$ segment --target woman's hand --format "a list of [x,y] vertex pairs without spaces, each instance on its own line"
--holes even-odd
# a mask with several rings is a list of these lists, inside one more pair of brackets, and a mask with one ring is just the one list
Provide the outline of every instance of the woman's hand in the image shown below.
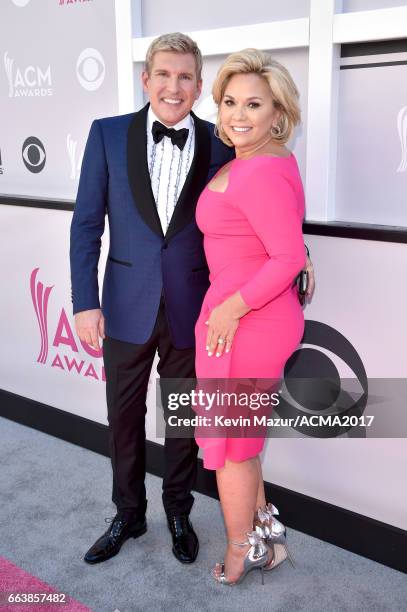
[[245,303],[239,291],[237,293],[227,299],[222,303],[213,309],[207,322],[208,328],[206,347],[209,357],[215,354],[219,358],[225,350],[227,354],[231,348],[234,336],[237,330],[239,323],[239,319],[251,310]]

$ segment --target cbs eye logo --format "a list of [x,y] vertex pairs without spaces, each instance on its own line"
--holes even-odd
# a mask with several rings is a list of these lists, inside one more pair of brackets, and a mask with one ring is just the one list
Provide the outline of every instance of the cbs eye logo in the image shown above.
[[[363,415],[368,400],[368,381],[364,365],[357,351],[345,336],[332,327],[318,321],[306,320],[302,344],[313,345],[313,348],[305,347],[298,349],[288,360],[285,368],[283,381],[284,393],[280,398],[280,404],[274,408],[280,417],[294,419],[298,416],[327,415],[349,416],[348,425],[336,425],[320,424],[316,426],[300,425],[294,428],[304,436],[323,438],[337,437],[345,434],[349,437],[366,437],[366,428],[354,422]],[[316,347],[327,351],[345,364],[354,373],[346,381],[352,381],[352,391],[345,389],[337,368],[333,360]]]
[[13,3],[18,7],[24,7],[31,1],[29,0],[12,0]]
[[42,171],[45,165],[46,161],[46,154],[44,146],[38,138],[31,136],[26,139],[23,144],[22,149],[22,155],[23,161],[26,167],[30,172],[34,173],[38,173]]
[[97,90],[103,83],[105,76],[105,62],[100,52],[93,48],[87,48],[80,53],[76,65],[76,69],[77,77],[81,86],[86,90],[91,91]]

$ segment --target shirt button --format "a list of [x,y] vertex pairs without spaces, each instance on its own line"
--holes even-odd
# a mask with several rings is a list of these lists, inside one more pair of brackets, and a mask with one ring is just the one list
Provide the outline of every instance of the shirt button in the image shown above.
[[164,242],[162,246],[162,250],[167,249],[168,247],[168,243],[166,242]]

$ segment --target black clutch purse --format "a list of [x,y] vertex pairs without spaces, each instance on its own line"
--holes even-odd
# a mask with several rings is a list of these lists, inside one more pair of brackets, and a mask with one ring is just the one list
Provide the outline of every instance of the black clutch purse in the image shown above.
[[306,294],[308,286],[308,273],[306,270],[302,270],[297,277],[296,281],[298,292],[298,297],[301,305],[304,305],[305,301]]

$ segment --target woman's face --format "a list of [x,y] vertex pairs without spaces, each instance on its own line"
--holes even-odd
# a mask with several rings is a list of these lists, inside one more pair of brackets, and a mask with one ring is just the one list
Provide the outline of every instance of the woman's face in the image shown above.
[[275,108],[270,87],[266,79],[254,73],[247,74],[237,74],[232,77],[226,87],[220,106],[220,121],[226,134],[236,148],[240,150],[249,150],[266,141],[271,135],[271,128],[277,124],[281,112]]

